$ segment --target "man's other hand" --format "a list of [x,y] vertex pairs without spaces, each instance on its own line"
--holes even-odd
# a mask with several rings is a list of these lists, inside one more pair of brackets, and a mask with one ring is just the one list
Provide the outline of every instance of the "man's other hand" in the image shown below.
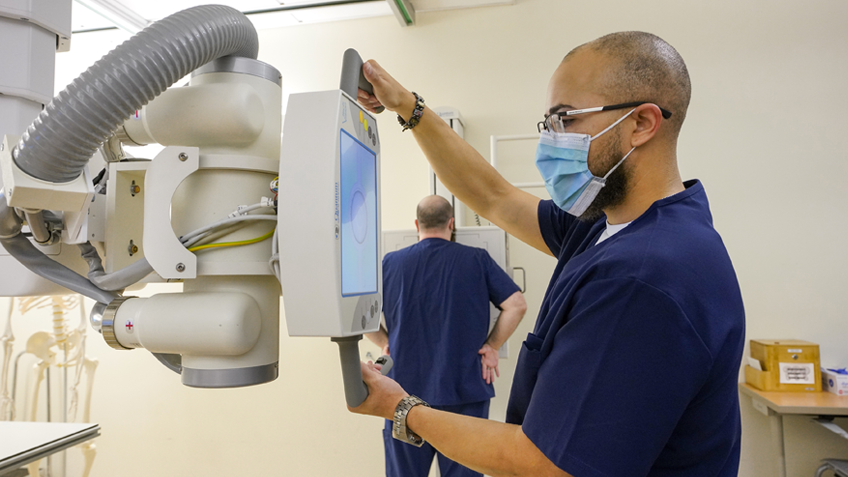
[[496,376],[499,377],[498,360],[499,359],[498,350],[494,348],[487,343],[477,353],[481,355],[482,371],[482,378],[489,384],[493,383]]

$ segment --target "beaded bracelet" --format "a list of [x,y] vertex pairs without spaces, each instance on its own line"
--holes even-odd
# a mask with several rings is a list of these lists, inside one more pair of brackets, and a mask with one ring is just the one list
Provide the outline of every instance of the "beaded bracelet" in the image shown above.
[[414,128],[419,122],[423,114],[424,106],[424,100],[421,96],[414,92],[412,92],[416,99],[416,104],[409,121],[404,121],[402,117],[399,114],[397,117],[399,124],[403,127],[403,131]]

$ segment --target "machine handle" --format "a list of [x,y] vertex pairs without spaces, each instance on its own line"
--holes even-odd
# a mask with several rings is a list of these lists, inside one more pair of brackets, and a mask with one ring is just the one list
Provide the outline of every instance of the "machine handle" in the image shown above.
[[[362,335],[339,338],[330,338],[339,345],[340,358],[346,399],[347,405],[351,407],[357,407],[365,401],[368,395],[368,389],[363,380],[360,362],[358,342],[362,339]],[[394,363],[389,356],[382,356],[375,362],[382,365],[381,372],[384,376],[388,373]]]
[[[373,85],[366,79],[362,70],[363,61],[358,53],[355,49],[349,48],[344,52],[341,76],[340,81],[340,89],[353,98],[357,98],[359,88],[371,94],[373,94]],[[386,108],[382,106],[376,109],[376,113],[380,113]]]
[[522,267],[513,267],[513,270],[521,270],[522,272],[522,282],[523,284],[520,290],[521,292],[522,293],[526,293],[527,288],[526,281],[526,270]]

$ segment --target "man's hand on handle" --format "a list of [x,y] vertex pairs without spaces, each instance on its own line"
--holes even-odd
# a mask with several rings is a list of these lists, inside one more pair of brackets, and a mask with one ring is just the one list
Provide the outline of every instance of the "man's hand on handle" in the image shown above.
[[358,100],[368,111],[375,113],[376,108],[382,105],[387,109],[401,115],[404,119],[408,120],[416,104],[416,100],[414,96],[392,77],[374,60],[369,60],[363,64],[363,72],[366,78],[373,86],[374,94],[370,94],[359,88]]
[[380,365],[375,365],[370,361],[367,363],[361,363],[362,374],[363,380],[367,386],[369,393],[367,399],[359,406],[355,408],[347,407],[351,412],[381,417],[389,420],[393,419],[394,412],[399,402],[408,395],[397,382],[387,377],[383,376],[380,370]]

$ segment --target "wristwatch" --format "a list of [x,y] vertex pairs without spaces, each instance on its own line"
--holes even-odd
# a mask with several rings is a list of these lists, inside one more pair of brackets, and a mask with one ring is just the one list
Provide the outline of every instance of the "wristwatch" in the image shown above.
[[394,413],[392,433],[394,438],[403,442],[420,447],[426,442],[421,437],[409,430],[406,424],[408,412],[414,407],[418,405],[422,405],[430,407],[426,402],[414,395],[410,395],[402,399],[397,406]]

